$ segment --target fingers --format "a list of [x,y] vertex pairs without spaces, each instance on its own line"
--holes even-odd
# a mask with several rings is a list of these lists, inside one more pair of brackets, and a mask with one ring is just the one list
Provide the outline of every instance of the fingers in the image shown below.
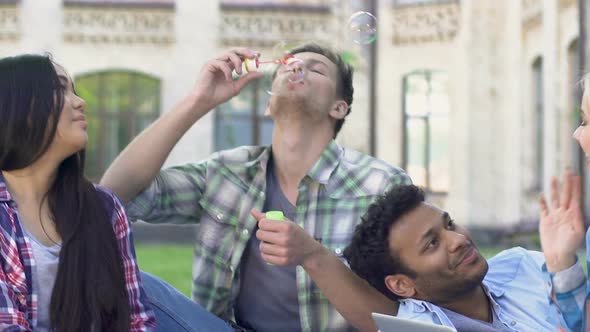
[[284,246],[287,246],[298,238],[301,238],[301,234],[305,233],[302,228],[289,220],[279,221],[268,220],[263,218],[258,223],[259,228],[256,234],[257,238],[262,241]]
[[561,192],[561,196],[560,205],[563,209],[567,209],[569,207],[571,198],[572,196],[571,189],[572,191],[572,174],[568,167],[566,169],[563,175],[563,186]]
[[258,53],[246,48],[235,48],[227,51],[221,54],[217,59],[217,60],[231,64],[232,70],[235,70],[240,76],[242,73],[242,65],[243,59],[247,58],[252,59],[256,57]]
[[251,215],[258,221],[259,221],[265,217],[265,214],[255,209],[251,209]]
[[260,251],[260,252],[269,255],[284,257],[288,256],[289,252],[286,246],[281,246],[266,242],[261,242],[260,247],[259,245]]
[[264,231],[259,229],[256,233],[257,238],[261,241],[259,248],[261,256],[265,261],[274,265],[283,266],[289,265],[289,258],[288,239],[284,235],[280,233]]
[[579,208],[581,206],[582,192],[582,186],[581,177],[579,176],[573,176],[572,179],[572,192],[571,201],[570,205],[575,208]]
[[230,67],[227,62],[226,62],[219,60],[213,60],[208,64],[210,65],[210,69],[208,69],[212,72],[219,71],[223,72],[224,76],[227,80],[232,80],[232,72],[233,68]]
[[228,60],[233,66],[233,67],[237,74],[241,75],[242,73],[242,58],[239,57],[236,53],[232,52],[231,52],[227,54]]
[[279,256],[269,255],[261,252],[261,256],[263,260],[271,264],[278,266],[286,266],[290,265],[289,259],[288,258],[283,256]]
[[267,231],[276,232],[288,232],[293,222],[290,221],[286,219],[282,221],[269,220],[265,218],[259,220],[258,227],[259,225],[259,229]]
[[267,231],[259,229],[256,233],[256,237],[261,241],[283,246],[288,244],[287,243],[287,239],[285,235],[283,233]]
[[258,54],[258,53],[247,48],[241,47],[236,47],[238,48],[233,48],[222,53],[218,58],[218,59],[226,61],[227,59],[226,57],[230,54],[234,54],[241,58],[251,58],[249,59],[255,58]]
[[541,216],[543,217],[548,215],[549,213],[548,207],[545,199],[542,195],[539,200],[539,202],[541,210]]
[[558,182],[556,177],[552,177],[551,180],[551,207],[552,209],[556,209],[559,207]]

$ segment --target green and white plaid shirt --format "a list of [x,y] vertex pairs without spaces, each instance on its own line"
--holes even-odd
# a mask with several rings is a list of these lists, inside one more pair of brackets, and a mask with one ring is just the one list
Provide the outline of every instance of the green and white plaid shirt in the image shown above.
[[[233,319],[233,305],[240,287],[240,262],[250,237],[254,235],[257,221],[249,214],[252,208],[262,210],[265,199],[267,162],[270,154],[270,147],[242,147],[232,150],[219,152],[202,162],[175,167],[161,171],[152,184],[126,207],[130,219],[139,219],[152,223],[198,223],[193,270],[193,299],[208,310],[224,319]],[[410,184],[411,180],[401,169],[393,167],[382,161],[341,147],[333,140],[300,184],[296,208],[296,223],[338,256],[342,257],[343,250],[349,242],[355,227],[374,199],[392,185]],[[296,269],[301,325],[303,331],[339,331],[351,329],[301,267]]]

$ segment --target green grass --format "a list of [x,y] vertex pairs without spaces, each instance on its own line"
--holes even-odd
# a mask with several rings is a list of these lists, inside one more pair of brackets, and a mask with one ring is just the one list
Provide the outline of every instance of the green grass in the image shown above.
[[144,245],[140,244],[136,246],[136,253],[140,269],[159,277],[173,286],[182,293],[191,298],[192,274],[192,268],[193,254],[192,245]]
[[[193,254],[192,245],[144,245],[140,244],[135,246],[139,265],[142,270],[157,276],[170,284],[190,298],[192,281],[192,262]],[[490,258],[505,248],[484,247],[479,249],[484,257]],[[585,271],[586,270],[585,257],[584,252],[580,252],[579,259]]]

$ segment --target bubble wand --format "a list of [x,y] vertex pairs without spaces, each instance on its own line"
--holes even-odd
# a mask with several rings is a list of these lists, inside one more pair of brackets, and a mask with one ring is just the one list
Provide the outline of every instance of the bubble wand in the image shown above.
[[289,74],[288,80],[292,83],[297,83],[302,81],[305,76],[304,64],[302,60],[296,58],[291,54],[286,54],[282,59],[280,58],[271,60],[261,61],[260,58],[260,53],[253,59],[246,58],[243,62],[243,69],[246,72],[252,72],[260,70],[261,65],[268,64],[272,64],[285,66],[286,70]]

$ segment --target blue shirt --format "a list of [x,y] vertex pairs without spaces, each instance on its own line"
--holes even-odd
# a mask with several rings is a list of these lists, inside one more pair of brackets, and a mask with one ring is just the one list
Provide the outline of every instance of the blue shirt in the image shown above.
[[[560,293],[556,296],[558,304],[551,297],[553,290],[552,276],[546,270],[544,256],[541,252],[528,251],[522,248],[513,248],[502,252],[488,260],[489,269],[483,281],[483,285],[499,320],[505,325],[516,331],[529,332],[555,332],[557,326],[567,326],[571,327],[577,323],[571,312],[563,310],[562,305],[572,305],[571,300],[584,294],[585,282],[560,298]],[[454,327],[451,321],[441,308],[431,303],[413,299],[401,300],[398,316],[404,318],[422,321],[434,324]]]

